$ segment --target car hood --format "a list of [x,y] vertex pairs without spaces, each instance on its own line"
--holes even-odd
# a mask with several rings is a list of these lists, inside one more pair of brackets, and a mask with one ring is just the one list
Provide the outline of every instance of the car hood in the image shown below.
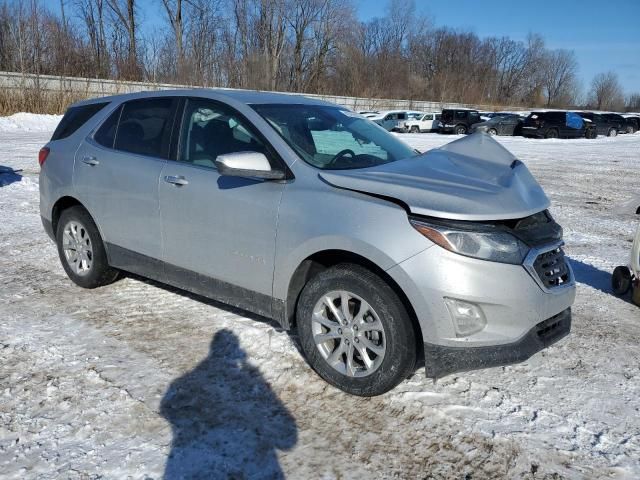
[[523,218],[548,208],[550,203],[543,190],[523,163],[490,136],[483,133],[476,133],[415,157],[364,169],[323,171],[319,174],[322,179],[333,186],[400,201],[414,214],[448,219],[481,221],[501,220]]

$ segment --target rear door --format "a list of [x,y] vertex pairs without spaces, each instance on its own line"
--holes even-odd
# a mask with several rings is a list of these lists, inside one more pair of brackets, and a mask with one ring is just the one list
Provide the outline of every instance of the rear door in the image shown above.
[[279,160],[266,142],[240,114],[227,105],[207,99],[188,98],[184,108],[175,161],[170,161],[164,165],[159,184],[159,194],[164,250],[165,274],[168,282],[201,294],[211,296],[230,304],[239,305],[265,315],[270,315],[278,207],[285,183],[251,178],[220,176],[214,162],[219,155],[244,151],[264,153],[275,166]]
[[74,183],[79,200],[85,205],[98,224],[110,254],[119,258],[117,266],[136,272],[140,270],[138,264],[139,254],[159,260],[162,254],[160,223],[158,207],[158,179],[167,157],[176,101],[170,97],[130,100],[118,107],[102,124],[93,135],[84,142],[77,152],[74,170]]

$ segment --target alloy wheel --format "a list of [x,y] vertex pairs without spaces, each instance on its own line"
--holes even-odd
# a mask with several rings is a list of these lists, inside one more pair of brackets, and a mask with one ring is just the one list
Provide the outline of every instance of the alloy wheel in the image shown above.
[[65,258],[68,264],[75,273],[80,276],[86,275],[90,272],[94,259],[92,244],[87,229],[79,222],[72,220],[67,223],[63,230],[63,234],[62,245]]
[[384,358],[386,351],[386,339],[383,325],[374,309],[362,298],[342,289],[325,294],[315,305],[312,316],[312,329],[313,339],[317,349],[328,364],[337,371],[349,377],[365,377],[370,375],[378,369]]

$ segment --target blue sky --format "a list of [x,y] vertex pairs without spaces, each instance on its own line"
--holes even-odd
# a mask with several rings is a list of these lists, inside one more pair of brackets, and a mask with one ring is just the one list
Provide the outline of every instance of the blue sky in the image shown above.
[[[508,36],[517,40],[524,40],[530,32],[542,34],[549,48],[561,48],[575,51],[579,64],[579,76],[586,93],[595,74],[611,70],[617,73],[621,84],[627,93],[640,91],[640,0],[538,0],[526,2],[517,0],[414,0],[418,13],[428,16],[437,27],[445,26],[457,29],[471,30],[481,37],[492,36]],[[143,29],[146,33],[162,21],[163,15],[161,0],[138,0]],[[388,8],[394,4],[394,0],[355,0],[360,20],[368,20],[374,17],[384,16]],[[59,1],[47,3],[54,10],[59,10]],[[65,0],[68,4],[73,0]]]
[[[640,92],[640,0],[537,0],[528,2],[497,0],[416,0],[416,11],[431,18],[435,25],[471,30],[481,37],[490,36],[508,36],[516,40],[524,40],[530,32],[542,34],[549,48],[561,48],[575,51],[580,67],[579,75],[585,90],[589,88],[593,75],[611,70],[617,73],[625,92]],[[385,15],[388,1],[357,0],[359,18],[364,20]]]

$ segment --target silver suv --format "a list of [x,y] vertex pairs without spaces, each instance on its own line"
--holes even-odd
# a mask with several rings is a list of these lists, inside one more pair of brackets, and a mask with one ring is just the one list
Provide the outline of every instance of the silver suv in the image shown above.
[[523,164],[486,134],[474,134],[422,155],[374,123],[337,105],[295,96],[244,91],[182,90],[125,95],[80,102],[70,107],[50,141],[40,152],[40,210],[45,231],[56,241],[62,265],[72,281],[84,288],[95,288],[117,280],[121,271],[133,272],[274,319],[285,329],[297,328],[300,344],[309,363],[324,380],[353,395],[372,396],[388,391],[409,375],[423,360],[427,376],[437,378],[449,373],[522,361],[569,333],[575,290],[573,275],[562,251],[562,230],[548,213],[549,200]]

